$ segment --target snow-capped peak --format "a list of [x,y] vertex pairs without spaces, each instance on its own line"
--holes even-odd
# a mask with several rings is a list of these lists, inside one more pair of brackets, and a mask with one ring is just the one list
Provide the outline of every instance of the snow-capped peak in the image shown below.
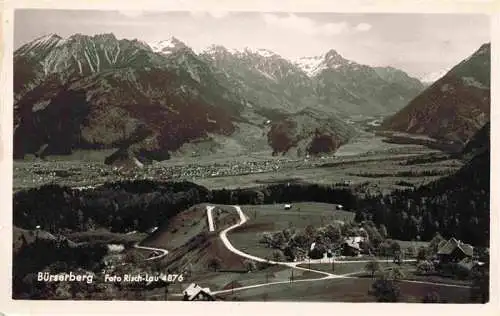
[[269,57],[278,56],[277,54],[270,50],[266,49],[258,48],[260,49],[255,49],[247,47],[244,50],[244,52],[248,54],[259,55],[259,56],[268,58]]
[[175,50],[180,48],[185,47],[185,44],[179,40],[174,37],[171,37],[171,38],[150,43],[149,45],[154,52],[158,53],[169,54],[173,52]]
[[318,73],[322,70],[326,68],[323,62],[325,57],[321,56],[312,56],[310,57],[302,57],[295,61],[294,64],[304,71],[307,75],[312,77]]
[[213,44],[202,50],[200,53],[208,55],[227,54],[236,54],[240,53],[238,50],[230,48],[227,48],[221,45],[219,45]]
[[336,69],[346,64],[351,64],[353,63],[342,57],[339,53],[332,49],[322,55],[318,56],[302,57],[296,60],[294,64],[304,71],[307,75],[311,77],[316,75],[323,70],[328,68],[332,69]]

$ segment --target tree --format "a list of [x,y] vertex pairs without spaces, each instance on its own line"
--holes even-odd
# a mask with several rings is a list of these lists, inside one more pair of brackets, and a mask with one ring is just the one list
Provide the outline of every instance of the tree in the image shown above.
[[255,271],[257,268],[256,263],[252,260],[245,260],[244,263],[245,267],[248,272]]
[[415,246],[411,245],[412,246],[407,247],[405,252],[405,256],[409,258],[414,258],[417,254],[417,250]]
[[392,252],[393,256],[395,256],[401,252],[401,245],[397,242],[396,241],[392,241],[391,246],[390,244],[391,254]]
[[296,257],[296,251],[297,253],[296,247],[291,246],[287,246],[286,248],[285,246],[284,252],[283,250],[284,255],[288,262],[289,261],[294,261]]
[[400,291],[399,287],[395,284],[393,280],[390,280],[385,278],[381,278],[377,280],[372,284],[371,292],[370,290],[368,294],[375,296],[378,302],[395,302],[399,301],[400,295]]
[[307,225],[305,229],[305,233],[306,237],[311,238],[309,239],[314,239],[314,238],[316,235],[316,229],[311,225]]
[[191,276],[193,272],[193,265],[190,263],[189,263],[184,267],[183,272],[187,277]]
[[277,250],[273,252],[272,257],[273,255],[273,260],[277,262],[283,261],[284,257],[284,256],[281,250]]
[[417,255],[417,261],[419,261],[426,260],[428,256],[428,252],[426,248],[422,246],[418,248]]
[[383,239],[386,239],[388,235],[386,226],[383,224],[381,224],[379,228],[379,232]]
[[331,240],[332,242],[336,242],[340,240],[342,235],[341,232],[341,227],[340,229],[339,225],[334,225],[330,224],[326,226],[325,232],[325,236]]
[[375,273],[381,270],[381,267],[379,261],[373,260],[371,260],[371,261],[367,263],[365,267],[365,271],[370,272],[372,278],[374,277]]
[[139,252],[135,251],[131,250],[133,251],[128,251],[125,256],[124,261],[128,263],[136,264],[140,263],[143,259]]
[[366,219],[366,213],[360,210],[358,210],[357,212],[356,210],[354,221],[358,223],[361,223],[365,221]]
[[256,191],[255,194],[254,200],[254,204],[255,204],[259,205],[264,203],[265,197],[264,193],[261,191]]
[[401,269],[397,267],[395,267],[391,269],[388,274],[388,278],[392,280],[397,281],[404,278],[405,276],[405,275]]
[[430,249],[432,254],[436,254],[438,251],[440,243],[446,240],[443,238],[439,232],[438,233],[437,232],[431,241],[430,241],[429,245],[429,249]]
[[218,258],[213,258],[208,261],[208,268],[214,270],[214,272],[218,271],[221,267],[222,263],[220,259]]

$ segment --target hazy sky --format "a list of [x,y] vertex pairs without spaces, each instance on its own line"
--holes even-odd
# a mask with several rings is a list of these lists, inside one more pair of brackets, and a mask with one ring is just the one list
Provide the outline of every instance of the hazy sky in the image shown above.
[[294,59],[299,57],[320,55],[331,49],[335,49],[346,58],[361,63],[376,66],[392,66],[401,69],[418,78],[422,78],[448,69],[470,55],[482,44],[490,41],[490,27],[489,18],[483,15],[457,14],[390,14],[294,13],[222,12],[148,12],[37,10],[17,10],[15,14],[14,44],[16,48],[37,37],[50,33],[55,33],[63,37],[78,33],[92,35],[102,33],[113,33],[119,38],[139,39],[148,42],[167,39],[173,35],[198,51],[212,44],[220,44],[230,48],[240,49],[245,47],[269,49],[287,58]]

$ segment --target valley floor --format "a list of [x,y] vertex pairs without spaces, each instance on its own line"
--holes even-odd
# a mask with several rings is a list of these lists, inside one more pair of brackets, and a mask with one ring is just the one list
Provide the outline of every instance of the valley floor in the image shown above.
[[311,158],[281,157],[272,157],[268,152],[254,153],[243,156],[232,156],[182,157],[144,167],[136,170],[122,170],[105,165],[94,160],[70,160],[56,159],[41,161],[14,161],[14,176],[13,189],[18,190],[53,183],[78,187],[96,186],[105,182],[129,179],[139,179],[172,180],[176,181],[185,180],[194,182],[212,189],[248,187],[279,182],[308,182],[324,184],[338,183],[357,184],[368,183],[379,190],[388,190],[426,183],[456,170],[462,165],[461,161],[446,158],[443,154],[419,145],[400,145],[384,143],[381,137],[363,136],[343,146],[333,155]]

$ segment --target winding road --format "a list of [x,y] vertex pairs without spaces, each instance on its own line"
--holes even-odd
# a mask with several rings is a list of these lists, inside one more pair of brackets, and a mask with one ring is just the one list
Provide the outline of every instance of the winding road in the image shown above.
[[[312,282],[330,279],[341,278],[356,278],[352,276],[360,273],[356,272],[342,275],[334,274],[328,272],[311,269],[297,266],[301,264],[328,263],[344,264],[347,263],[366,263],[372,260],[346,260],[338,261],[330,258],[326,259],[318,259],[290,262],[286,262],[267,260],[244,252],[234,247],[229,240],[226,233],[246,223],[248,219],[239,206],[233,205],[240,217],[240,222],[233,225],[223,230],[220,234],[220,238],[228,250],[242,257],[259,262],[267,262],[271,264],[286,266],[294,269],[306,271],[324,275],[324,277],[297,280],[293,280],[294,283],[299,282]],[[228,290],[213,291],[212,294],[221,294],[255,288],[290,283],[290,281],[279,281],[239,287]],[[402,282],[437,285],[442,286],[468,288],[469,286],[449,284],[429,282],[422,281],[400,280]],[[403,260],[403,262],[416,262],[415,258],[414,259]],[[377,260],[380,262],[392,262],[392,260]]]
[[143,246],[138,245],[140,244],[136,244],[135,243],[134,248],[139,249],[151,251],[156,252],[160,252],[161,254],[150,257],[144,260],[147,261],[148,261],[160,259],[164,257],[168,254],[168,250],[160,248],[149,247]]
[[[348,278],[357,278],[353,276],[360,273],[356,272],[340,275],[318,270],[297,266],[303,264],[326,263],[346,264],[347,263],[366,263],[372,260],[335,260],[331,258],[315,259],[289,262],[269,260],[246,253],[234,247],[232,243],[228,240],[227,234],[232,230],[244,224],[248,221],[248,217],[245,215],[240,206],[233,205],[239,216],[240,220],[239,222],[227,228],[220,232],[219,237],[227,249],[236,255],[258,262],[266,262],[273,265],[280,265],[299,270],[316,273],[324,276],[315,278],[270,282],[239,287],[226,290],[212,291],[212,295],[228,293],[267,286],[271,286],[275,285],[302,282],[315,282],[329,279]],[[147,261],[161,259],[169,253],[166,249],[142,246],[135,244],[134,248],[158,252],[162,253],[147,259]],[[421,281],[403,280],[398,281],[403,282],[434,285],[440,286],[466,288],[470,286]],[[215,231],[215,227],[212,214],[213,206],[206,206],[207,218],[210,232]],[[415,262],[415,259],[403,260],[405,262]],[[380,262],[392,262],[392,260],[377,260]],[[173,296],[178,296],[183,294],[173,294]]]

